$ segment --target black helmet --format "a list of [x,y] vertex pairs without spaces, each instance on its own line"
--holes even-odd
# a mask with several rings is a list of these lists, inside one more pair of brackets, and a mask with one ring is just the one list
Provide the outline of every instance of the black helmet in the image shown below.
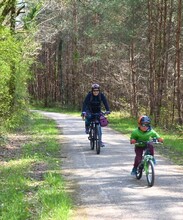
[[144,115],[142,116],[140,116],[138,120],[138,124],[140,124],[140,125],[144,123],[147,124],[149,124],[150,126],[151,120],[148,116]]
[[99,84],[92,84],[92,90],[97,89],[99,90],[100,88]]

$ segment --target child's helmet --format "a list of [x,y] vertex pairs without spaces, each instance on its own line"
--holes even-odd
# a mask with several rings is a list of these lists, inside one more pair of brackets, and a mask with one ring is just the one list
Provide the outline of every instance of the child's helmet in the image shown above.
[[140,116],[138,120],[138,124],[140,125],[146,123],[144,124],[149,124],[150,126],[151,120],[148,116],[144,115],[142,116]]

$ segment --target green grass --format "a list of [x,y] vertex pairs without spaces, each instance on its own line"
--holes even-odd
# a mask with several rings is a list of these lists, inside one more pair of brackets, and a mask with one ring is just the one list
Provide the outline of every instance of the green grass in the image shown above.
[[44,220],[50,219],[57,220],[65,220],[69,219],[69,214],[72,207],[72,202],[66,190],[65,181],[64,181],[60,172],[61,164],[60,150],[61,146],[58,141],[59,132],[54,121],[44,118],[38,114],[34,114],[32,124],[29,130],[26,134],[30,139],[21,147],[21,152],[12,159],[10,158],[5,158],[6,160],[0,168],[0,220],[25,220],[29,219]]
[[114,112],[112,113],[108,116],[110,124],[109,123],[110,127],[111,127],[120,132],[127,135],[128,137],[134,129],[137,123],[136,124],[136,119],[132,118],[130,118],[127,114],[123,114],[118,112]]

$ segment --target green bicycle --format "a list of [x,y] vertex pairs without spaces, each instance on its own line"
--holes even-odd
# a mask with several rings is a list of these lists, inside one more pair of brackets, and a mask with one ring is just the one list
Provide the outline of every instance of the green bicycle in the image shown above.
[[[142,159],[137,168],[136,177],[139,181],[141,178],[144,171],[146,176],[148,186],[151,187],[154,185],[155,177],[154,161],[155,161],[154,157],[151,155],[150,154],[148,149],[147,148],[144,152]],[[147,143],[157,144],[161,143],[156,140],[158,139],[153,139],[153,140],[146,142],[138,142],[141,143]]]

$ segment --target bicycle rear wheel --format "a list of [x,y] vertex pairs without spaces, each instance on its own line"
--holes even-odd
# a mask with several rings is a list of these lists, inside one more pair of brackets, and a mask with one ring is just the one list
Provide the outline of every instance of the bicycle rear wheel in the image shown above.
[[95,128],[96,128],[95,131],[95,140],[96,150],[97,154],[100,154],[101,140],[101,131],[100,126],[98,123]]
[[153,160],[149,160],[148,162],[147,160],[146,167],[146,177],[148,185],[148,186],[152,187],[154,185],[155,175],[154,169],[154,165],[152,161]]

